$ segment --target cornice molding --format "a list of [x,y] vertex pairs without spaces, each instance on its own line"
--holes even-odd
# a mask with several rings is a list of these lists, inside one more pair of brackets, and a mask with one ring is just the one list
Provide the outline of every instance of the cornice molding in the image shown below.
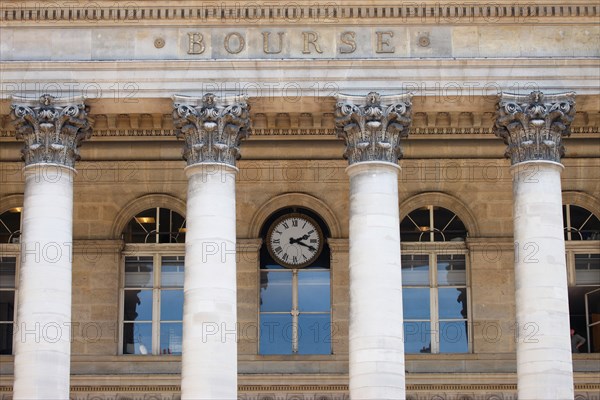
[[[493,112],[414,112],[409,138],[428,138],[440,136],[447,137],[471,137],[475,135],[494,138],[493,128],[495,115]],[[252,137],[303,137],[312,138],[319,136],[336,136],[332,113],[310,113],[308,118],[305,113],[254,113],[250,112]],[[93,139],[104,138],[132,138],[139,137],[164,139],[169,138],[176,139],[176,133],[171,114],[90,114],[94,121]],[[600,133],[600,113],[594,112],[577,111],[571,127],[572,138],[576,139],[583,135],[595,137]],[[0,115],[0,138],[15,138],[15,132],[8,115]]]
[[487,24],[494,23],[502,24],[574,22],[575,17],[579,23],[596,23],[600,12],[600,5],[594,2],[580,1],[576,3],[551,1],[518,3],[467,3],[459,7],[457,3],[442,4],[429,0],[416,3],[399,4],[395,3],[372,5],[332,2],[273,2],[252,2],[244,3],[207,2],[207,5],[200,5],[196,2],[178,2],[172,6],[166,1],[159,5],[146,2],[76,2],[54,3],[46,6],[39,2],[9,2],[0,9],[0,20],[6,24],[27,22],[38,23],[91,25],[96,24],[112,25],[159,24],[228,24],[289,24],[302,25],[319,23],[324,25],[348,22],[363,24],[375,22],[381,24],[430,24],[441,25],[483,23]]

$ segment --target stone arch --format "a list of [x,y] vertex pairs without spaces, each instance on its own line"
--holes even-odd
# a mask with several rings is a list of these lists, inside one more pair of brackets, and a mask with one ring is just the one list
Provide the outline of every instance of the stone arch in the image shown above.
[[0,214],[1,214],[10,209],[16,207],[22,207],[24,203],[24,194],[13,194],[0,198]]
[[341,237],[341,228],[338,220],[329,206],[321,200],[308,194],[299,192],[293,192],[277,196],[269,200],[259,208],[252,218],[248,230],[248,238],[259,238],[261,229],[263,225],[270,215],[283,208],[294,206],[305,207],[315,212],[321,216],[329,228],[332,238],[337,238]]
[[573,191],[566,191],[562,193],[562,200],[563,204],[570,204],[585,208],[591,212],[599,218],[600,218],[600,200],[588,194],[583,192]]
[[129,203],[119,211],[113,223],[111,230],[111,239],[120,239],[122,233],[129,221],[139,213],[147,209],[156,207],[167,208],[177,212],[183,216],[186,214],[186,203],[182,200],[171,195],[165,194],[150,194],[137,198]]
[[445,208],[455,213],[461,220],[467,229],[470,237],[476,237],[480,236],[480,230],[475,217],[468,207],[462,201],[455,197],[442,192],[424,192],[411,197],[404,201],[400,205],[400,222],[412,211],[418,208],[428,205],[433,205]]

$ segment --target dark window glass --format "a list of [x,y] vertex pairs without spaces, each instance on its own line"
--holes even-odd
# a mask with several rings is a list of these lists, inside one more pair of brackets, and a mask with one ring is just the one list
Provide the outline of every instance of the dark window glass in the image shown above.
[[425,255],[402,255],[401,259],[402,277],[402,284],[405,286],[418,286],[429,285],[429,257],[426,253]]
[[21,227],[21,215],[22,207],[15,207],[1,214],[0,215],[0,243],[20,243]]
[[181,321],[183,318],[183,290],[162,290],[160,293],[160,321]]
[[182,323],[160,323],[160,354],[166,355],[170,354],[177,355],[181,355],[182,343]]
[[132,354],[145,355],[152,354],[152,323],[125,323],[124,327],[123,354]]
[[124,290],[124,321],[152,321],[152,290]]
[[439,288],[438,293],[439,319],[460,319],[467,318],[467,298],[466,289],[462,288],[459,289],[455,288]]
[[461,255],[437,255],[437,277],[438,285],[448,285],[452,286],[459,285],[466,285],[466,270],[465,255],[459,254]]

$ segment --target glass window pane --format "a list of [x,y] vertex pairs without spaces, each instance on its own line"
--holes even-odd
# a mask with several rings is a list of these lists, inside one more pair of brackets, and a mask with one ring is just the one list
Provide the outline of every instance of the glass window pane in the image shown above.
[[162,256],[161,271],[161,287],[183,287],[184,277],[184,256]]
[[576,285],[595,285],[600,284],[600,254],[575,254]]
[[439,319],[460,319],[467,318],[467,294],[465,288],[440,288],[438,291],[439,315]]
[[0,288],[15,288],[15,281],[16,261],[16,257],[0,257]]
[[330,314],[300,314],[298,322],[298,354],[331,354],[331,331]]
[[292,307],[292,271],[263,271],[261,272],[260,311],[290,311]]
[[182,351],[182,323],[160,323],[160,354],[173,354],[180,355]]
[[181,321],[183,313],[183,290],[162,290],[160,293],[160,317],[161,321]]
[[468,352],[467,321],[453,321],[451,322],[440,322],[439,341],[440,339],[440,353],[464,353]]
[[124,321],[152,321],[152,290],[124,290]]
[[125,287],[153,287],[153,257],[149,256],[145,256],[143,257],[126,257],[125,266]]
[[429,285],[429,256],[425,254],[418,255],[403,255],[401,259],[402,267],[402,283],[404,286],[425,285]]
[[303,270],[298,272],[298,306],[301,311],[321,311],[326,312],[330,311],[330,272],[308,271]]
[[405,353],[431,353],[431,335],[430,322],[418,322],[406,321],[404,324],[404,339]]
[[293,333],[292,318],[291,314],[261,314],[260,327],[260,354],[292,354],[292,337]]
[[14,319],[14,298],[15,292],[11,290],[0,291],[0,322],[12,322]]
[[404,319],[423,319],[427,320],[430,319],[430,288],[403,288],[403,313]]
[[13,323],[0,323],[0,355],[8,355],[12,354],[13,329]]
[[455,286],[460,285],[466,285],[466,272],[465,255],[459,254],[453,255],[437,255],[437,273],[438,285],[451,285]]
[[152,354],[152,323],[124,323],[123,332],[123,354],[142,354],[140,355]]

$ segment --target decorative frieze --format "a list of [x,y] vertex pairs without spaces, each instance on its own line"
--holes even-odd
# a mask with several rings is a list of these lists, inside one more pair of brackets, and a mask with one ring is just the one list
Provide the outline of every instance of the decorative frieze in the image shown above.
[[249,107],[244,97],[240,96],[220,98],[209,92],[201,98],[196,98],[181,96],[174,96],[173,123],[176,129],[177,136],[185,140],[183,156],[189,166],[200,163],[220,163],[235,166],[235,162],[240,156],[239,146],[242,139],[249,135],[250,129]]
[[336,106],[335,121],[338,136],[344,139],[346,143],[346,150],[344,155],[348,160],[350,165],[358,162],[373,161],[381,161],[395,163],[402,155],[400,144],[400,139],[408,136],[412,114],[411,94],[407,94],[391,96],[382,96],[372,91],[366,97],[358,96],[338,96],[338,102]]
[[562,142],[562,138],[571,135],[570,126],[576,114],[575,109],[575,93],[571,92],[551,95],[547,95],[535,90],[528,95],[520,95],[501,93],[496,109],[497,115],[494,130],[495,135],[503,139],[507,147],[505,157],[510,158],[513,165],[524,161],[541,160],[559,162],[565,151]]
[[11,120],[16,132],[16,139],[24,141],[24,146],[21,152],[26,165],[42,163],[58,164],[73,168],[75,161],[79,159],[79,147],[82,141],[89,138],[92,132],[92,121],[88,116],[83,97],[58,98],[45,94],[35,100],[27,98],[13,97],[10,113]]

